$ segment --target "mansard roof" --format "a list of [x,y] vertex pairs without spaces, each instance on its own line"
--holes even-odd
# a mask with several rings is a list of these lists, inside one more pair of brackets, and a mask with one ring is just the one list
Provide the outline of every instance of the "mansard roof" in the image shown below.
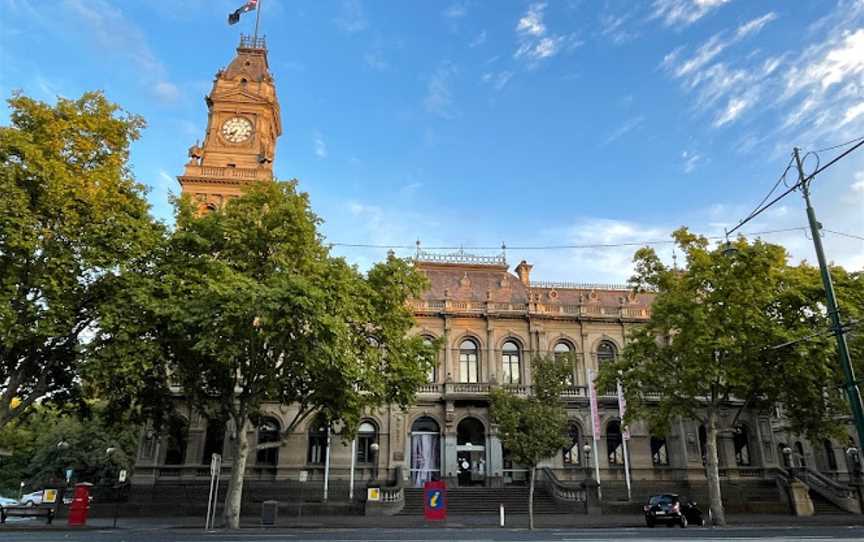
[[420,253],[414,260],[415,266],[427,276],[431,286],[420,296],[423,301],[437,301],[444,300],[524,304],[533,303],[572,305],[597,305],[606,307],[623,306],[635,308],[649,308],[654,298],[653,293],[635,293],[625,284],[555,283],[530,281],[522,282],[519,277],[509,271],[509,267],[503,257],[476,257],[463,254],[439,255]]

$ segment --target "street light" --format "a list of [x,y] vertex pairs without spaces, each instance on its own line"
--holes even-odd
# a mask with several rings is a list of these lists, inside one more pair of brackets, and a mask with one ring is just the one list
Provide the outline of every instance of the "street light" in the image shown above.
[[378,455],[379,445],[377,442],[373,442],[370,446],[371,456],[373,467],[373,480],[377,481],[378,477]]
[[791,459],[792,451],[791,447],[786,446],[781,450],[785,457],[785,462],[786,466],[793,470],[794,466]]
[[589,444],[585,444],[582,448],[585,460],[586,479],[590,479],[591,477],[590,456],[592,448]]

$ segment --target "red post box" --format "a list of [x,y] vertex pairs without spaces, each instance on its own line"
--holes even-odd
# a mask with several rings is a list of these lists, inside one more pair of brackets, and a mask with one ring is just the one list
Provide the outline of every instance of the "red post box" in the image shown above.
[[69,507],[68,522],[68,526],[82,526],[86,525],[89,510],[90,498],[90,493],[92,484],[84,482],[75,485],[74,494],[72,501]]

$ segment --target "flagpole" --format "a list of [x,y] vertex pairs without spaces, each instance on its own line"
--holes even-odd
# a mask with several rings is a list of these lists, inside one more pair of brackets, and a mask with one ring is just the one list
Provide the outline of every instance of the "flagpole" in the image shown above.
[[256,22],[254,35],[254,39],[257,45],[258,32],[259,34],[260,17],[262,8],[263,0],[258,0],[256,8]]

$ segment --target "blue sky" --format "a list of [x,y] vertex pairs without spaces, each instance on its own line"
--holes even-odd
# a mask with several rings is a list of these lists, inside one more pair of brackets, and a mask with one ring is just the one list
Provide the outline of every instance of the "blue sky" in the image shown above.
[[[284,133],[277,149],[276,172],[281,179],[297,178],[325,223],[322,229],[330,242],[438,246],[524,246],[625,243],[665,239],[680,224],[713,236],[742,217],[766,194],[786,166],[793,145],[812,151],[864,135],[864,0],[774,2],[751,0],[548,1],[494,0],[263,0],[263,26],[282,107]],[[147,118],[148,127],[131,154],[136,178],[150,186],[154,214],[169,221],[168,191],[176,191],[188,147],[203,136],[206,119],[204,100],[216,71],[231,60],[240,32],[251,32],[255,17],[248,15],[234,28],[225,19],[243,0],[0,0],[0,93],[6,97],[16,88],[45,101],[98,88],[124,107]],[[537,279],[613,282],[626,280],[634,247],[567,250],[508,249],[509,262],[530,261]],[[814,205],[826,229],[864,236],[864,149],[820,176],[813,184]],[[753,232],[805,226],[802,198],[794,194],[744,229]],[[824,242],[830,258],[850,268],[864,268],[864,241],[826,232]],[[812,245],[801,230],[763,236],[786,246],[795,259],[814,260]],[[386,249],[335,248],[362,268],[385,255]],[[668,259],[672,248],[660,244],[657,249]],[[819,153],[823,164],[838,150]],[[8,122],[8,111],[1,107],[0,123]]]

